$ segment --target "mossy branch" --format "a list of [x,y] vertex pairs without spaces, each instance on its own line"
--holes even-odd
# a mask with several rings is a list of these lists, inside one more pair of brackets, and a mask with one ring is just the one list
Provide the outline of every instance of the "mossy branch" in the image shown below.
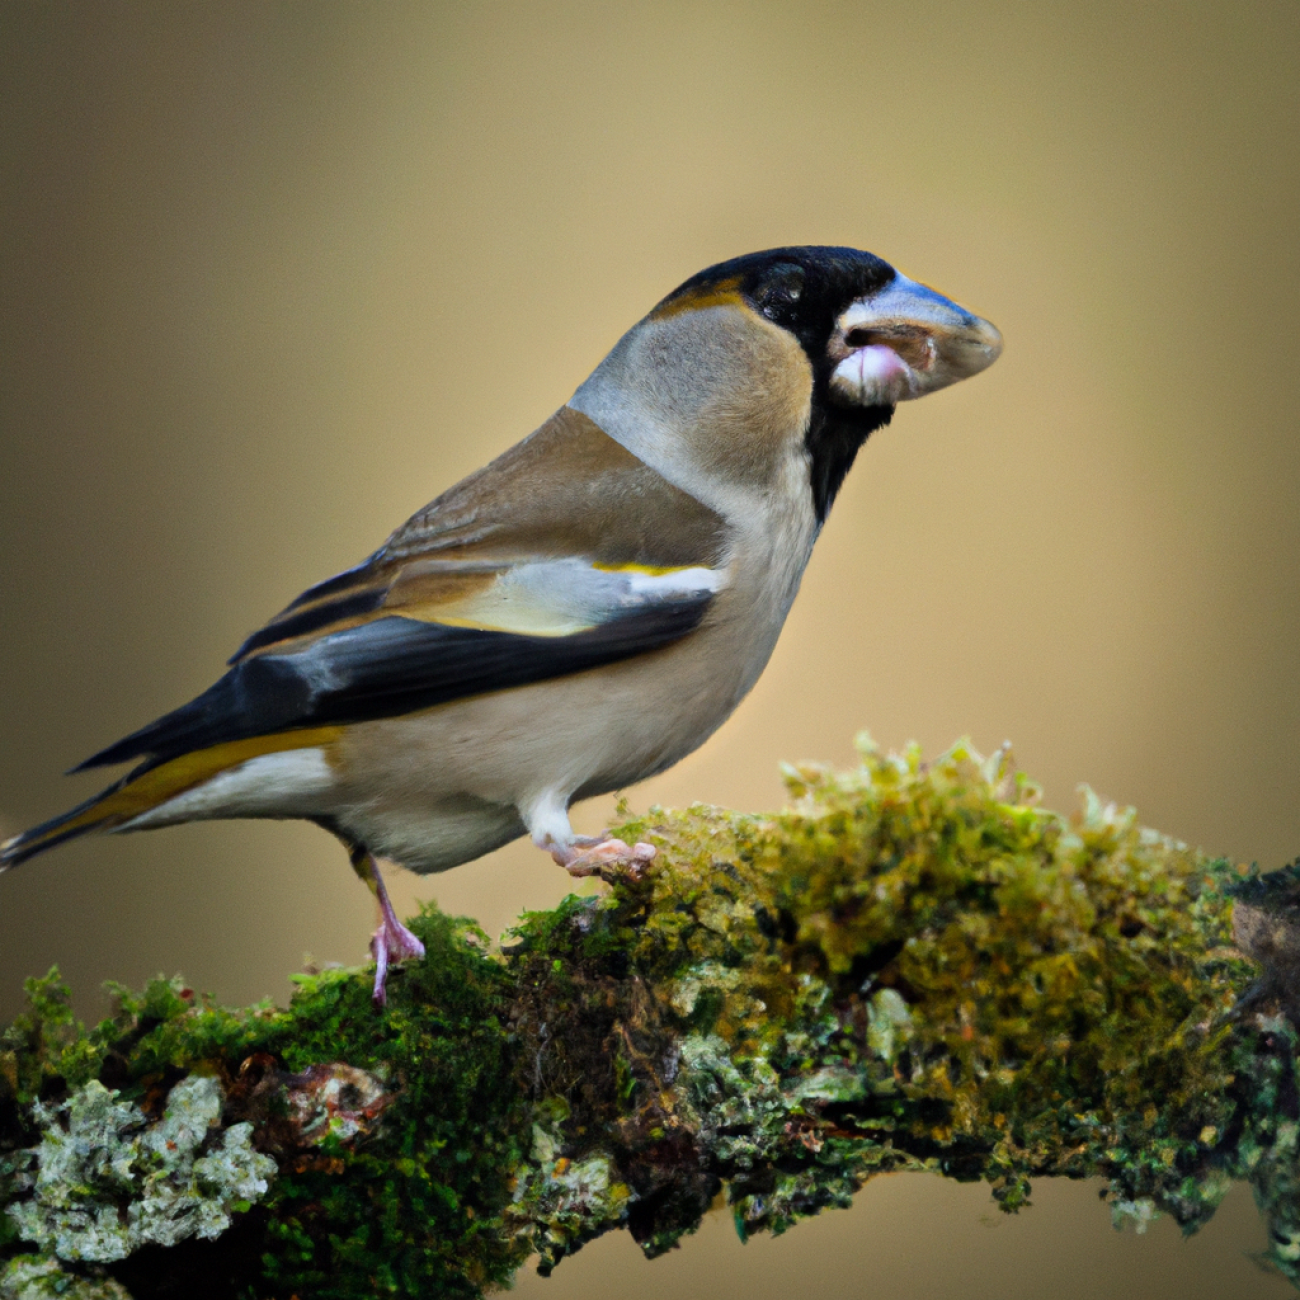
[[650,1255],[674,1246],[724,1191],[739,1232],[780,1231],[827,1206],[843,1206],[874,1173],[910,1168],[987,1181],[1006,1210],[1027,1205],[1033,1176],[1105,1177],[1117,1220],[1171,1213],[1190,1232],[1207,1220],[1233,1179],[1249,1179],[1271,1220],[1273,1264],[1300,1277],[1299,1110],[1293,1001],[1300,869],[1259,877],[1195,853],[1091,797],[1071,820],[1037,808],[1035,787],[1000,753],[986,761],[961,744],[933,764],[864,747],[858,770],[789,769],[790,808],[766,817],[699,807],[632,820],[620,833],[657,844],[660,856],[645,877],[526,916],[501,953],[475,927],[428,908],[412,922],[429,955],[390,976],[387,1011],[374,1010],[364,969],[301,975],[291,1006],[229,1011],[161,979],[139,995],[114,987],[117,1014],[88,1032],[75,1023],[58,974],[28,983],[30,1005],[0,1043],[1,1297],[470,1297],[504,1284],[531,1253],[545,1270],[601,1232],[625,1227]]

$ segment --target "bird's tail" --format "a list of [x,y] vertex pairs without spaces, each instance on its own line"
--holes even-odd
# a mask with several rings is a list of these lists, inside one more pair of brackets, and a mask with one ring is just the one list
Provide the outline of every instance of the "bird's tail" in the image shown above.
[[0,842],[0,872],[7,870],[52,847],[91,831],[111,828],[129,819],[122,814],[125,801],[122,797],[129,786],[132,777],[126,776],[98,795],[63,814],[10,838]]
[[164,762],[146,761],[96,796],[65,813],[0,843],[0,873],[54,846],[93,831],[131,830],[129,823],[226,770],[262,754],[313,743],[327,733],[322,729],[248,738],[185,753]]

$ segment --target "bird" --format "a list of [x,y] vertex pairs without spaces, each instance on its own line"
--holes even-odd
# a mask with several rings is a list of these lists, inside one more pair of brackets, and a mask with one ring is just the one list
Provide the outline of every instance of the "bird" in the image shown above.
[[395,915],[377,861],[382,858],[419,873],[441,872],[480,857],[525,834],[574,876],[650,870],[654,846],[575,834],[568,816],[573,802],[624,788],[667,769],[701,745],[734,711],[767,665],[835,496],[868,436],[890,422],[896,406],[983,371],[1000,355],[1002,338],[995,326],[868,252],[844,247],[788,246],[731,258],[685,280],[624,335],[567,402],[534,432],[417,512],[363,562],[308,589],[241,644],[218,681],[196,698],[84,760],[74,771],[131,763],[128,772],[93,799],[0,844],[0,872],[88,831],[129,832],[213,818],[304,818],[332,832],[378,903],[373,999],[384,1004],[389,965],[424,956],[421,943]]

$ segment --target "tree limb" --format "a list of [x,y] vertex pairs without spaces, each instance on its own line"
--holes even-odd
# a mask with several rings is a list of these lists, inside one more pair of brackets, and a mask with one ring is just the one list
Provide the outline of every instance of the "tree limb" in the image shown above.
[[789,809],[754,817],[701,807],[632,819],[618,834],[655,843],[660,855],[646,875],[524,918],[502,952],[492,953],[478,928],[427,908],[411,923],[429,955],[391,975],[387,1011],[374,1010],[364,969],[300,975],[292,1006],[224,1010],[161,978],[139,995],[115,987],[117,1014],[88,1032],[75,1023],[58,973],[28,983],[30,1006],[0,1042],[0,1298],[475,1296],[505,1283],[531,1253],[545,1270],[602,1232],[626,1227],[650,1256],[674,1246],[724,1191],[741,1235],[784,1229],[827,1206],[843,1206],[874,1173],[915,1168],[988,1183],[1005,1210],[1027,1206],[1033,1176],[1105,1177],[1114,1217],[1139,1223],[1167,1211],[1190,1232],[1208,1220],[1233,1179],[1249,1179],[1271,1220],[1272,1263],[1300,1279],[1296,974],[1300,959],[1300,868],[1257,877],[1148,830],[1090,795],[1072,820],[1036,807],[1037,789],[1000,752],[986,761],[961,744],[933,764],[864,746],[858,770],[788,769]]

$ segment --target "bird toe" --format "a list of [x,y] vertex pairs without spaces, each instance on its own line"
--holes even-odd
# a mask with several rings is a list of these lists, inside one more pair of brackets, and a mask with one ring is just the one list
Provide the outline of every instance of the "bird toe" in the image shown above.
[[641,880],[657,852],[653,845],[642,842],[630,846],[623,840],[611,837],[599,840],[586,837],[572,845],[552,848],[552,857],[576,879],[596,875],[610,883],[617,879]]
[[396,962],[424,958],[426,950],[421,941],[394,917],[386,917],[373,935],[370,944],[370,950],[377,965],[372,998],[378,1007],[386,1005],[386,980],[389,966]]

